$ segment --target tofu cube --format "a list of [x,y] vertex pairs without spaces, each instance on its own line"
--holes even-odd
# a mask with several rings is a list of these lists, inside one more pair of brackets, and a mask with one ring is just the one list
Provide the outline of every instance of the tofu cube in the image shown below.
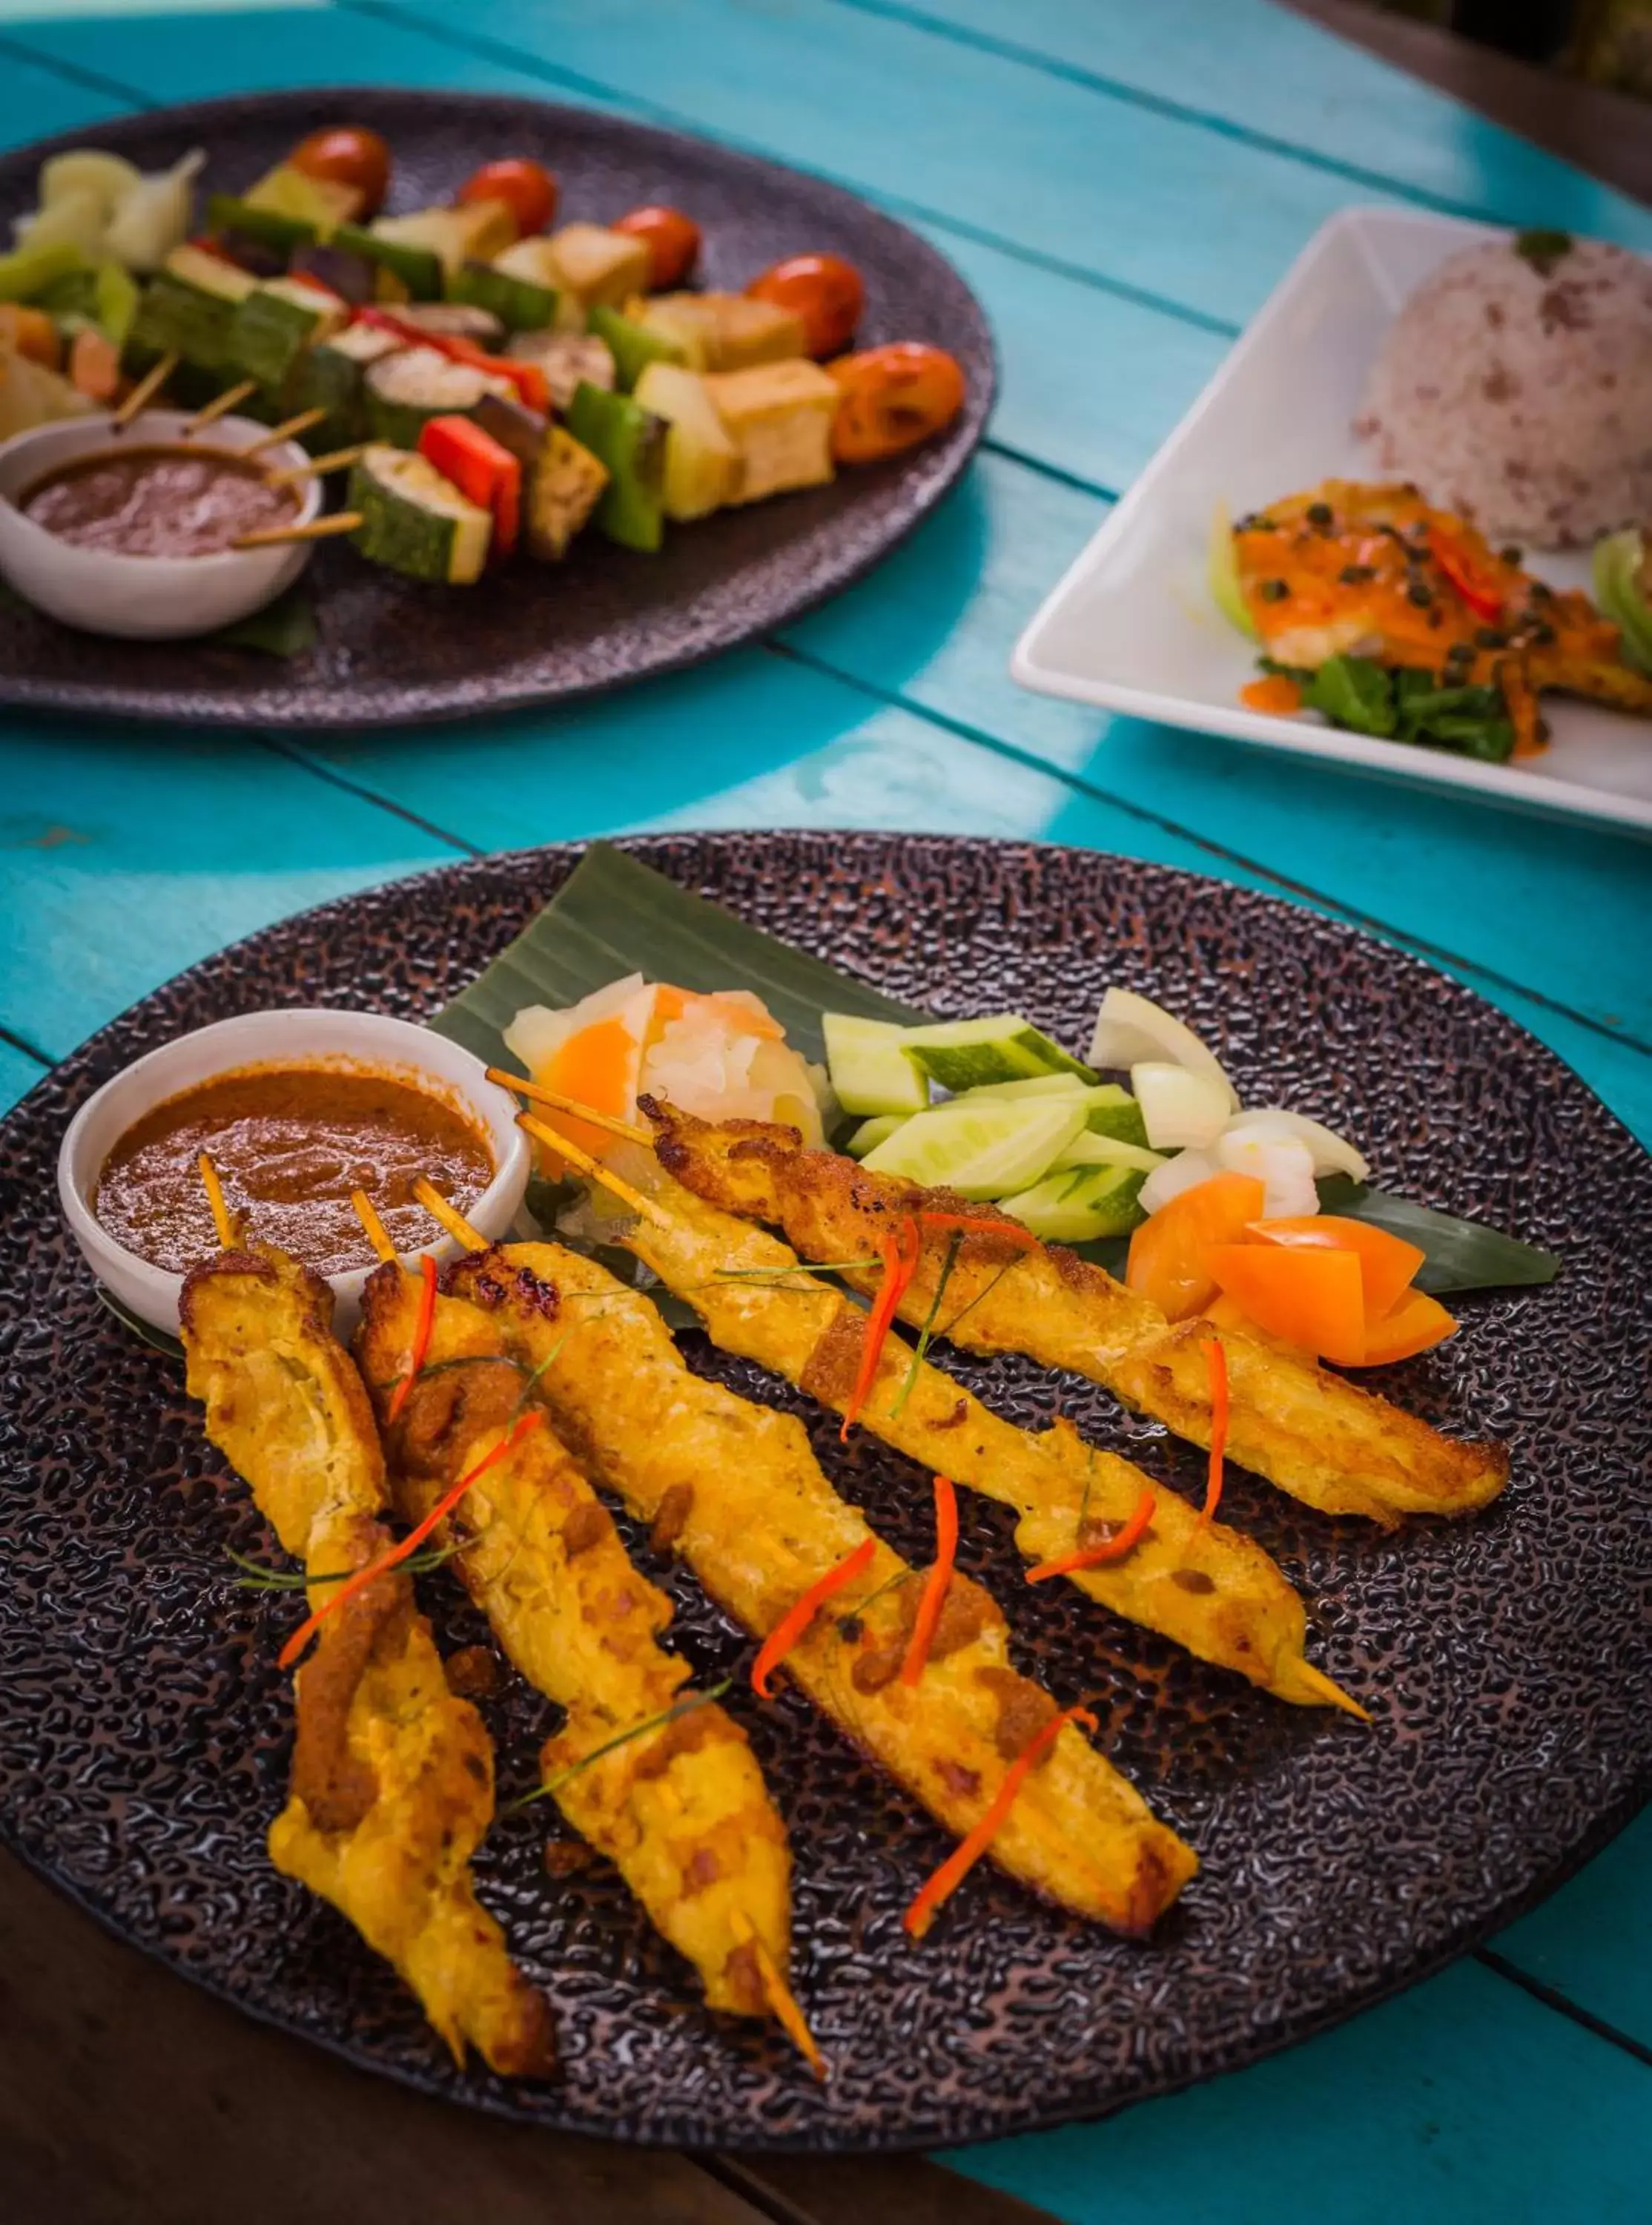
[[564,294],[574,296],[585,309],[600,304],[617,308],[647,285],[651,265],[647,242],[589,223],[571,223],[552,235],[548,243],[555,276],[553,281]]
[[690,369],[724,372],[805,355],[805,331],[801,318],[776,305],[734,294],[682,292],[632,301],[625,313],[648,329],[678,344]]
[[781,491],[830,482],[834,476],[830,442],[840,392],[835,382],[816,364],[801,358],[708,375],[704,384],[739,454],[735,485],[727,500],[735,504],[751,502]]

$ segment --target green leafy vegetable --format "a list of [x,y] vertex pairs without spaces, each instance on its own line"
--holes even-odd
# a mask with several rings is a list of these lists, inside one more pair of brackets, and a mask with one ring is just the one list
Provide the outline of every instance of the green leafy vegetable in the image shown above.
[[1570,252],[1573,244],[1572,236],[1564,230],[1534,228],[1519,231],[1513,243],[1515,253],[1528,262],[1541,276],[1548,278],[1560,261]]
[[1423,1249],[1427,1260],[1415,1278],[1417,1287],[1434,1295],[1478,1289],[1548,1284],[1562,1266],[1559,1257],[1480,1224],[1464,1220],[1336,1175],[1322,1178],[1317,1184],[1321,1210],[1370,1222]]
[[1389,674],[1371,659],[1337,656],[1326,661],[1310,679],[1302,691],[1305,707],[1320,711],[1332,723],[1358,732],[1389,738],[1396,733],[1397,719],[1394,693]]
[[1504,762],[1512,755],[1516,737],[1500,692],[1493,687],[1446,684],[1427,672],[1406,668],[1390,671],[1371,658],[1344,656],[1332,658],[1316,670],[1287,666],[1268,658],[1258,660],[1263,670],[1293,679],[1301,690],[1304,705],[1341,728],[1421,745],[1444,748],[1484,761]]
[[168,1358],[181,1361],[185,1356],[181,1341],[174,1335],[156,1328],[131,1310],[103,1284],[95,1284],[97,1296],[108,1310],[142,1341]]
[[285,659],[307,654],[315,645],[317,629],[313,600],[301,585],[296,585],[266,606],[207,637],[213,645],[249,649]]

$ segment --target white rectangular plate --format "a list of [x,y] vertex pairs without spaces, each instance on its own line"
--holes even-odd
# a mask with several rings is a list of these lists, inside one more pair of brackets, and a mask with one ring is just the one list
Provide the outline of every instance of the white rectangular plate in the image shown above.
[[[1240,705],[1237,691],[1254,673],[1254,650],[1212,605],[1205,577],[1211,516],[1219,503],[1237,517],[1330,477],[1371,478],[1374,467],[1351,429],[1383,331],[1406,297],[1449,254],[1497,232],[1488,226],[1431,215],[1374,207],[1342,212],[1318,231],[1190,410],[1036,613],[1016,647],[1010,669],[1021,685],[1135,716],[1368,769],[1394,777],[1472,792],[1529,808],[1592,818],[1652,834],[1652,723],[1559,696],[1544,698],[1553,741],[1541,757],[1503,766],[1337,730],[1311,719],[1263,715]],[[1586,585],[1586,558],[1538,558],[1533,567],[1557,587]]]

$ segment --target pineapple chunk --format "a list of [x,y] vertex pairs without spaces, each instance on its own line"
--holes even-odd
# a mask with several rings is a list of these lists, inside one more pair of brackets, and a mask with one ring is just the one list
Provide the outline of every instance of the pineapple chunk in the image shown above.
[[557,285],[563,295],[572,297],[583,312],[598,304],[617,307],[646,285],[651,263],[647,242],[591,223],[572,223],[559,229],[548,241],[554,276],[547,282]]
[[427,250],[437,256],[450,283],[467,260],[489,261],[510,245],[516,236],[516,218],[508,206],[499,200],[484,200],[451,208],[430,208],[399,217],[379,217],[370,227],[374,234],[393,243]]
[[555,291],[565,282],[558,266],[552,241],[541,234],[521,238],[492,257],[492,267],[505,274]]
[[804,326],[797,315],[774,304],[734,294],[684,292],[632,301],[625,313],[649,330],[679,345],[690,368],[718,371],[733,371],[760,364],[801,357],[806,353]]
[[680,523],[709,514],[731,498],[739,473],[740,453],[714,405],[704,377],[680,366],[658,362],[648,365],[634,390],[636,402],[668,423],[664,467],[663,504],[667,517]]
[[716,410],[739,451],[739,468],[730,502],[742,504],[784,491],[829,482],[834,476],[831,449],[832,427],[840,396],[837,384],[816,364],[805,360],[790,360],[707,376],[703,381]]
[[607,486],[610,474],[604,464],[560,424],[548,427],[539,454],[528,476],[523,524],[525,543],[529,555],[543,561],[559,561],[591,515]]

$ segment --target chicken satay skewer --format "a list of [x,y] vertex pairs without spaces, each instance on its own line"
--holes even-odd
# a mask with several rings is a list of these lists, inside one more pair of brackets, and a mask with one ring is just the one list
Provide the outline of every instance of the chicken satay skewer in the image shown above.
[[[774,2013],[822,2076],[825,2066],[783,1976],[789,1956],[789,1854],[786,1834],[744,1733],[708,1693],[684,1695],[690,1668],[657,1642],[672,1612],[665,1596],[640,1575],[577,1463],[546,1425],[516,1442],[524,1419],[547,1423],[544,1407],[526,1404],[522,1376],[491,1318],[461,1298],[437,1292],[427,1313],[363,1199],[357,1208],[384,1264],[366,1287],[358,1351],[382,1423],[398,1512],[422,1526],[440,1506],[439,1531],[459,1548],[453,1568],[483,1610],[504,1651],[530,1683],[566,1710],[566,1721],[541,1757],[547,1790],[579,1834],[615,1863],[658,1929],[696,1966],[712,2007],[751,2016]],[[468,1241],[474,1233],[453,1214],[442,1224]]]
[[[555,2064],[549,2006],[511,1964],[501,1929],[475,1899],[469,1864],[492,1816],[491,1745],[474,1708],[450,1691],[427,1624],[416,1613],[407,1575],[394,1570],[360,1589],[334,1620],[295,1683],[296,1734],[289,1798],[268,1835],[274,1866],[332,1902],[405,1980],[459,2062],[472,2044],[501,2075],[547,2077]],[[341,1588],[340,1572],[369,1569],[383,1544],[384,1482],[377,1432],[358,1376],[331,1330],[332,1294],[320,1279],[272,1247],[244,1242],[210,1158],[200,1170],[222,1249],[187,1277],[180,1310],[190,1392],[206,1405],[206,1433],[244,1480],[285,1550],[305,1563],[312,1601]]]
[[[604,1167],[604,1178],[649,1190],[650,1221],[616,1237],[698,1312],[714,1341],[769,1368],[845,1417],[855,1407],[864,1426],[898,1450],[1015,1509],[1017,1547],[1030,1563],[1059,1573],[1098,1602],[1294,1704],[1333,1706],[1364,1720],[1364,1711],[1305,1657],[1306,1610],[1290,1582],[1260,1546],[1225,1524],[1204,1520],[1173,1492],[1156,1493],[1149,1524],[1120,1550],[1149,1481],[1132,1463],[1087,1445],[1064,1423],[1038,1438],[1003,1420],[891,1333],[867,1372],[868,1316],[836,1291],[811,1280],[789,1246],[679,1186],[651,1155],[631,1169],[633,1182]],[[1094,1534],[1118,1556],[1092,1559],[1082,1551]],[[520,1125],[542,1139],[550,1133],[524,1113]]]
[[785,1667],[807,1697],[959,1839],[971,1842],[1035,1739],[1045,1741],[986,1850],[999,1867],[1070,1910],[1130,1933],[1144,1933],[1197,1867],[1193,1855],[1035,1685],[1010,1665],[1007,1624],[988,1593],[948,1568],[932,1639],[905,1677],[924,1582],[831,1487],[797,1419],[752,1404],[692,1372],[654,1306],[596,1264],[555,1246],[520,1245],[483,1251],[453,1271],[452,1282],[497,1320],[509,1346],[536,1375],[535,1391],[595,1474],[686,1561],[712,1597],[767,1646],[830,1586],[833,1612],[807,1610],[787,1645]]
[[[732,1214],[778,1228],[805,1258],[836,1258],[848,1246],[876,1251],[875,1234],[915,1215],[923,1238],[915,1271],[899,1295],[899,1317],[921,1328],[934,1299],[946,1249],[936,1226],[965,1214],[971,1225],[949,1283],[959,1305],[934,1334],[973,1353],[1021,1352],[1044,1366],[1086,1375],[1193,1443],[1209,1448],[1212,1411],[1205,1346],[1211,1329],[1197,1319],[1171,1325],[1155,1305],[1062,1246],[1025,1243],[1027,1233],[994,1208],[868,1170],[835,1152],[806,1148],[796,1131],[764,1123],[708,1123],[649,1101],[661,1163],[699,1197]],[[1392,1528],[1408,1514],[1462,1515],[1484,1506],[1505,1487],[1510,1468],[1504,1447],[1453,1441],[1376,1394],[1235,1329],[1223,1329],[1230,1392],[1227,1453],[1291,1496],[1325,1512],[1358,1514]],[[865,1288],[867,1271],[851,1270],[846,1278]]]

